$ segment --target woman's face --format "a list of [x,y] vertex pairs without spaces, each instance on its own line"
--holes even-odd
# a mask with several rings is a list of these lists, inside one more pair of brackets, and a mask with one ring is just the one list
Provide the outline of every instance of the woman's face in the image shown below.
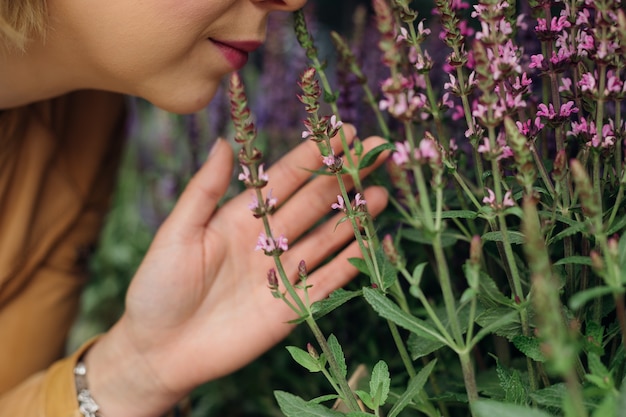
[[206,106],[213,96],[222,77],[245,64],[248,52],[258,47],[265,38],[265,26],[268,13],[275,10],[293,11],[303,6],[306,0],[49,0],[50,26],[47,43],[62,45],[62,53],[70,73],[75,70],[78,82],[89,87],[115,91],[142,97],[167,110],[180,113],[194,112]]

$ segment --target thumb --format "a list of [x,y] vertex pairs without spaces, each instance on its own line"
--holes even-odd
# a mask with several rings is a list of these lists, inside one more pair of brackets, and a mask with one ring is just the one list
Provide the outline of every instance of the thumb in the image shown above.
[[226,141],[220,138],[216,142],[211,150],[207,160],[187,185],[170,215],[161,228],[161,232],[171,236],[173,232],[178,238],[184,239],[196,237],[198,233],[203,231],[216,209],[217,205],[229,186],[233,167],[233,151]]

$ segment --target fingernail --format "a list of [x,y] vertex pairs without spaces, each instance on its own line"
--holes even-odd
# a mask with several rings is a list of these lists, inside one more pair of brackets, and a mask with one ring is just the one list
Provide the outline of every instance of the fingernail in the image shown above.
[[217,138],[210,148],[207,158],[208,159],[214,154],[218,145],[222,140],[222,138]]

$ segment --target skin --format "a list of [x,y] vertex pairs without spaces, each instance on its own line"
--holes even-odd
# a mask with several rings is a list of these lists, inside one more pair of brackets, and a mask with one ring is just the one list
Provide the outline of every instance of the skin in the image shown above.
[[[85,354],[90,389],[105,416],[151,417],[162,414],[197,385],[223,376],[245,365],[286,336],[293,326],[286,324],[295,314],[282,302],[273,298],[267,286],[266,275],[274,260],[253,249],[263,224],[248,209],[252,194],[246,192],[217,209],[218,200],[225,194],[233,168],[233,152],[226,142],[219,139],[206,162],[187,187],[170,216],[161,227],[129,288],[124,316]],[[33,42],[24,53],[0,53],[0,108],[8,108],[56,96],[79,89],[96,89],[140,96],[165,109],[181,113],[202,109],[210,100],[222,78],[232,69],[217,48],[205,39],[211,37],[222,40],[263,40],[267,15],[274,11],[292,11],[304,6],[304,0],[108,0],[49,0],[51,27],[45,41]],[[282,257],[291,280],[296,280],[298,263],[305,259],[310,273],[310,301],[320,300],[358,274],[346,259],[360,256],[348,221],[336,227],[340,213],[310,231],[329,210],[339,190],[335,179],[326,175],[310,179],[310,171],[322,167],[321,158],[313,141],[306,141],[287,154],[269,170],[269,186],[281,205],[270,221],[276,232],[286,234],[291,247]],[[373,216],[381,212],[388,201],[383,188],[371,187],[364,195]],[[364,141],[366,151],[384,142],[375,136]],[[357,135],[352,126],[343,127],[349,142]],[[382,163],[384,154],[364,175]],[[339,139],[334,139],[334,148],[340,153]],[[332,261],[318,266],[332,255]]]

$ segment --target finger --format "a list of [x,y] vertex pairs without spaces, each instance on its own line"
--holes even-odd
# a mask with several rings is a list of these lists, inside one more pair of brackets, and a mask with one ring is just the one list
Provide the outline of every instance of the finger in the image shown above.
[[310,287],[308,291],[310,301],[315,302],[324,299],[331,293],[349,283],[360,272],[347,260],[353,258],[362,258],[361,252],[357,242],[353,242],[343,250],[330,262],[324,265],[311,274],[307,283]]
[[[308,183],[284,205],[276,213],[273,219],[274,227],[281,230],[289,239],[295,239],[308,230],[324,215],[330,211],[331,204],[337,201],[337,196],[340,191],[337,178],[333,176],[320,176]],[[363,142],[364,153],[385,142],[382,138],[372,137]],[[365,177],[380,165],[387,157],[388,153],[382,153],[374,164],[359,173],[361,178]],[[348,175],[344,175],[343,180],[347,190],[353,188],[353,179]]]
[[[311,172],[319,169],[322,165],[322,158],[316,143],[310,140],[307,140],[286,155],[273,165],[268,171],[269,178],[268,189],[273,189],[276,196],[280,202],[287,198],[300,188],[311,176]],[[346,140],[348,144],[352,143],[356,134],[356,130],[352,125],[346,124],[337,135],[331,139],[331,145],[335,154],[341,154],[342,150],[341,131],[345,134]]]
[[[291,249],[285,254],[289,255],[285,262],[290,266],[299,264],[300,260],[304,260],[310,268],[314,268],[329,257],[346,245],[349,241],[354,239],[355,234],[352,222],[348,221],[339,222],[346,216],[343,212],[334,216],[308,234],[303,238],[293,245]],[[388,200],[388,194],[384,187],[380,187],[376,186],[367,188],[364,193],[370,215],[374,217],[379,214],[386,207]]]
[[225,193],[229,185],[233,166],[233,151],[226,141],[218,139],[211,151],[207,161],[194,176],[186,187],[172,212],[162,227],[163,233],[174,233],[182,239],[196,237],[203,232],[206,225],[217,207],[218,203]]

